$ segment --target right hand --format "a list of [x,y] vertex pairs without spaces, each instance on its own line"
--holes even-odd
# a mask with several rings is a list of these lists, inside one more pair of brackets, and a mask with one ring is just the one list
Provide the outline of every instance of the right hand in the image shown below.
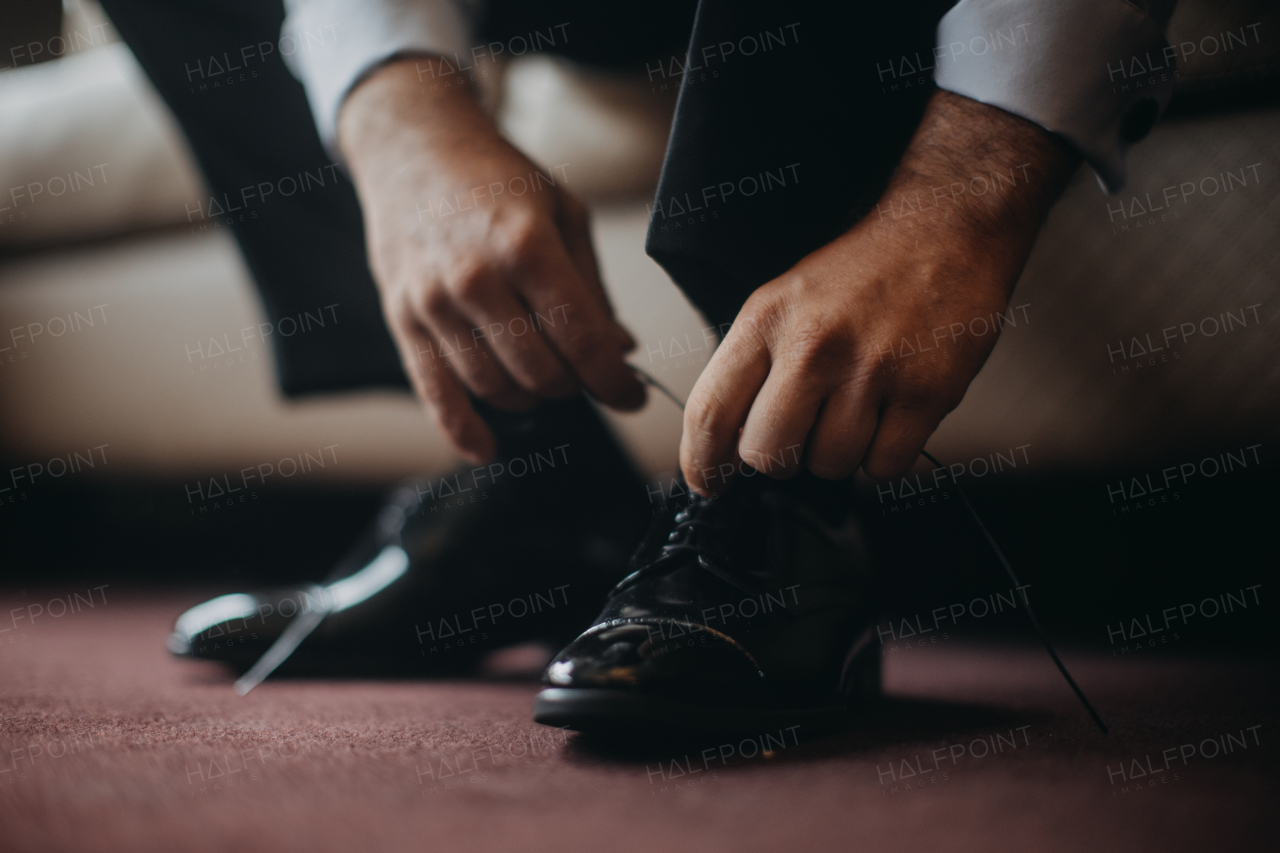
[[636,343],[615,318],[600,280],[585,207],[562,187],[563,174],[543,172],[503,138],[472,94],[456,84],[427,93],[435,77],[417,72],[435,59],[413,58],[390,63],[359,84],[345,100],[338,121],[338,142],[354,178],[364,216],[371,269],[379,289],[385,315],[411,383],[459,454],[476,464],[487,462],[497,450],[493,435],[471,406],[466,390],[502,409],[528,410],[541,399],[566,398],[586,390],[606,405],[625,411],[641,407],[646,392],[622,358]]

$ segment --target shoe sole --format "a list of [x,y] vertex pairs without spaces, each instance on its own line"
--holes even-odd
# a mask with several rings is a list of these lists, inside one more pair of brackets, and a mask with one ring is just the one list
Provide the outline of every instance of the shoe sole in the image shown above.
[[849,710],[842,706],[826,706],[810,708],[760,708],[705,705],[617,689],[585,688],[545,688],[535,699],[534,720],[540,724],[590,733],[612,734],[637,731],[652,732],[733,733],[759,734],[798,726],[806,735],[831,732],[842,728],[850,716]]

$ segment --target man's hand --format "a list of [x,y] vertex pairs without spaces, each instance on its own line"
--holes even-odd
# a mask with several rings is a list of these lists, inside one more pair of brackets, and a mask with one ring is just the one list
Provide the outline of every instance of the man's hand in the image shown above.
[[563,174],[546,174],[503,139],[472,93],[457,85],[427,92],[418,72],[438,60],[419,58],[392,62],[358,85],[343,104],[338,123],[339,145],[351,169],[364,213],[371,265],[391,332],[413,385],[455,448],[471,462],[484,463],[496,452],[493,435],[471,406],[465,390],[501,408],[524,411],[543,398],[565,398],[586,389],[607,405],[626,410],[641,406],[646,392],[622,359],[635,342],[616,320],[600,281],[585,208],[562,187]]
[[741,461],[773,477],[788,477],[804,465],[821,478],[844,478],[861,468],[874,479],[905,473],[943,417],[957,405],[995,344],[1000,319],[1044,217],[1079,162],[1078,155],[1040,128],[1010,114],[950,93],[937,93],[878,208],[840,238],[808,255],[783,275],[753,292],[694,388],[685,410],[680,462],[689,486],[703,494],[717,491]]

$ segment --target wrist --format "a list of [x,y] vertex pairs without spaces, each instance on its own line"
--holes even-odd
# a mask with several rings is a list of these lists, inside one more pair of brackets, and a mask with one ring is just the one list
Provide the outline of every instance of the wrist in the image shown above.
[[424,74],[434,80],[431,70],[443,60],[432,56],[415,56],[392,61],[372,72],[353,88],[340,107],[337,124],[338,146],[350,167],[357,185],[399,176],[405,166],[432,159],[432,152],[475,144],[487,134],[497,134],[497,130],[481,105],[475,85],[464,81],[450,87],[426,86],[420,81]]
[[1081,162],[1080,155],[1069,145],[1033,123],[991,106],[943,90],[933,97],[918,130],[892,178],[875,217],[880,225],[908,220],[904,199],[921,213],[932,213],[915,219],[940,223],[944,228],[980,241],[1031,243],[1052,206]]
[[920,126],[876,208],[854,228],[928,266],[941,265],[957,271],[967,267],[970,282],[987,281],[1009,293],[1020,274],[1046,216],[1082,159],[1073,148],[1034,124],[998,109],[948,92],[938,92],[931,101]]

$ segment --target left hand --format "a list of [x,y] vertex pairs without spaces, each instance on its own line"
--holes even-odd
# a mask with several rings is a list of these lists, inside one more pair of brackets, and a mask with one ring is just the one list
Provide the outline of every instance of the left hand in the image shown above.
[[[873,211],[846,234],[808,255],[786,273],[755,290],[695,386],[685,410],[680,462],[688,484],[702,495],[718,491],[742,461],[768,476],[789,477],[805,465],[820,478],[845,478],[861,468],[874,479],[906,472],[944,416],[956,406],[996,342],[999,320],[1045,215],[1079,159],[1037,126],[991,107],[945,92],[936,95],[881,204],[880,211],[901,210],[902,197],[933,201],[937,208],[904,218]],[[1016,186],[1003,185],[1001,194],[938,199],[932,188],[1021,165]],[[956,158],[955,145],[973,144],[973,156]]]

